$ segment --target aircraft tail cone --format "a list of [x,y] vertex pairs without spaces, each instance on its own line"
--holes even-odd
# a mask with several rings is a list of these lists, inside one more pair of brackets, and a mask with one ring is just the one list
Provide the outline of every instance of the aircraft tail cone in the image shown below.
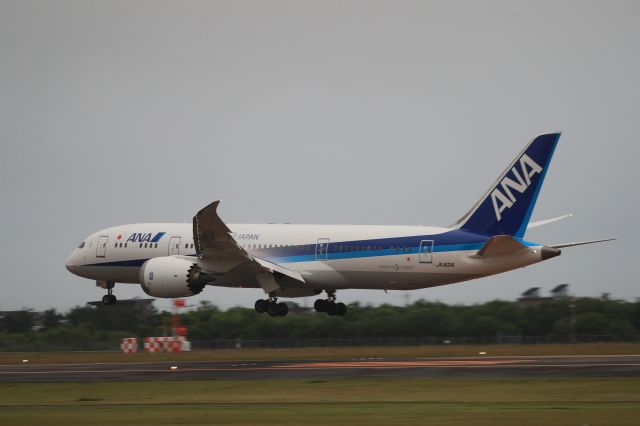
[[541,249],[541,254],[542,260],[546,260],[560,255],[561,254],[561,250],[556,248],[545,246]]

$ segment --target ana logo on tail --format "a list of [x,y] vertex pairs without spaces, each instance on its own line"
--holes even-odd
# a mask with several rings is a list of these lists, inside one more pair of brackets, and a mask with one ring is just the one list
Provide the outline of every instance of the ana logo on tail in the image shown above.
[[[521,194],[525,192],[531,183],[531,179],[534,175],[542,172],[543,168],[539,165],[525,153],[519,160],[514,167],[511,168],[511,172],[515,180],[507,175],[501,180],[499,185],[492,191],[491,198],[497,222],[502,219],[501,213],[505,210],[512,207],[517,201],[512,191],[512,189]],[[520,171],[515,167],[519,164]]]

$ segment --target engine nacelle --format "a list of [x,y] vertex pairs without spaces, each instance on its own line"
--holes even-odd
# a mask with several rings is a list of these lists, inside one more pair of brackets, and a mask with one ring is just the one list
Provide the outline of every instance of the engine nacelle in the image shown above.
[[200,293],[208,282],[215,280],[202,272],[196,263],[184,259],[171,256],[150,259],[143,264],[140,270],[139,280],[142,288],[145,293],[151,296],[165,298],[187,297]]

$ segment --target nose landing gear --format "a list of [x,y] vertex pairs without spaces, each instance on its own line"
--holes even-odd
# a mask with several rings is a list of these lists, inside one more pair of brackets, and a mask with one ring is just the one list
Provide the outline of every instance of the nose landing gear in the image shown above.
[[101,283],[99,282],[97,285],[103,288],[107,288],[107,294],[102,297],[102,303],[105,305],[115,305],[117,301],[116,297],[113,293],[113,289],[116,283],[109,281]]
[[331,316],[344,316],[347,311],[347,306],[343,303],[340,302],[336,303],[335,291],[326,290],[328,298],[326,299],[317,299],[314,303],[314,309],[318,312],[325,312]]
[[277,297],[269,295],[269,299],[260,299],[256,301],[254,307],[257,313],[268,313],[271,317],[280,316],[286,316],[288,313],[288,305],[282,302],[277,304]]

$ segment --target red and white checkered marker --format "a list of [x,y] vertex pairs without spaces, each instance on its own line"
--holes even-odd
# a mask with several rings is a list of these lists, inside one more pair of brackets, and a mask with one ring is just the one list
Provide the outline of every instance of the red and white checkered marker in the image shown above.
[[137,338],[123,338],[121,341],[120,347],[122,352],[127,353],[133,353],[137,352],[138,345],[137,342]]
[[188,342],[184,336],[166,336],[164,337],[146,337],[144,340],[144,350],[149,353],[166,352],[178,353],[190,350],[190,342]]

